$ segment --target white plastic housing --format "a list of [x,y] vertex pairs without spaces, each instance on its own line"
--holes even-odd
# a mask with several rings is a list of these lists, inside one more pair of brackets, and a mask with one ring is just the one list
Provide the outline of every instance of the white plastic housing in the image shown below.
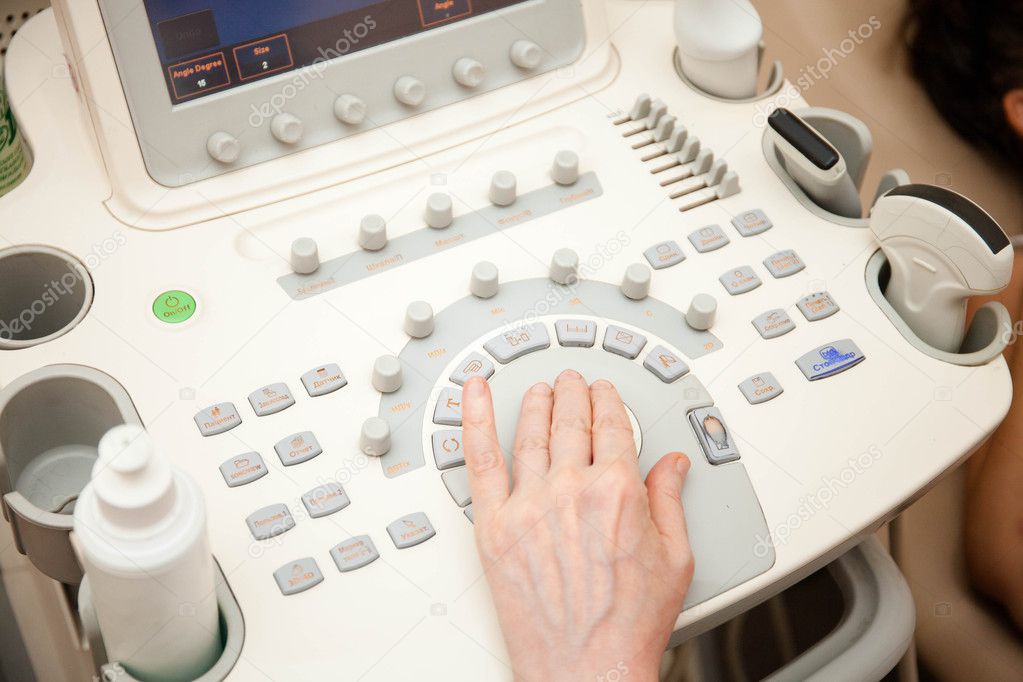
[[712,95],[728,99],[747,99],[756,96],[763,25],[759,15],[749,0],[675,0],[675,31],[683,71],[692,83]]
[[964,336],[968,300],[971,296],[996,294],[1007,287],[1012,274],[1013,250],[1006,237],[1004,246],[995,254],[978,232],[960,215],[945,207],[921,197],[900,195],[887,195],[879,200],[873,209],[870,225],[891,265],[891,278],[885,293],[886,298],[920,338],[936,348],[950,352],[958,352]]
[[837,163],[828,169],[822,169],[816,165],[773,129],[768,128],[767,133],[774,142],[776,148],[783,157],[785,170],[816,204],[827,211],[848,218],[861,218],[863,211],[860,196],[853,177],[849,172],[845,159],[839,154]]

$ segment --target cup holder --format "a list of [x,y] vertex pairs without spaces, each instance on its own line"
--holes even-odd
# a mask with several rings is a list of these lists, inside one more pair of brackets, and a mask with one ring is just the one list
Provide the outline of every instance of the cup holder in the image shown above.
[[87,314],[93,299],[93,285],[90,275],[82,263],[69,254],[50,247],[34,245],[26,245],[0,250],[0,327],[0,350],[14,350],[42,344],[59,337],[74,328]]
[[72,528],[74,504],[78,495],[90,479],[99,441],[110,428],[125,423],[141,424],[138,414],[123,387],[107,375],[88,367],[73,365],[56,365],[41,369],[19,378],[0,392],[0,486],[4,516],[11,524],[17,546],[43,573],[61,582],[75,584],[81,580],[81,570],[73,553],[68,536]]
[[1013,325],[1011,317],[1005,306],[997,302],[986,303],[975,312],[958,353],[952,353],[935,348],[919,338],[883,295],[890,276],[890,268],[883,252],[879,249],[868,261],[865,275],[867,290],[875,302],[905,339],[923,353],[940,361],[963,366],[978,366],[986,364],[1000,356],[1010,342],[1013,334]]

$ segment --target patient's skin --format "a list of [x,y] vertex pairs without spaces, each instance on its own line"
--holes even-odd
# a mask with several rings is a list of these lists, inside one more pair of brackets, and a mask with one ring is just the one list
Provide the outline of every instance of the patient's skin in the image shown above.
[[[1014,392],[1012,405],[1005,421],[986,445],[970,459],[967,472],[965,531],[965,540],[968,566],[973,583],[981,591],[1004,605],[1019,629],[1023,632],[1023,352],[1018,352],[1018,342],[1007,349],[1006,357],[1013,375]],[[1016,321],[1023,318],[1023,291],[1019,285],[1023,280],[1023,257],[1017,256],[1012,286],[1000,297]]]
[[679,494],[690,464],[680,452],[665,455],[642,482],[630,422],[616,389],[604,380],[588,386],[578,372],[566,371],[558,377],[553,390],[546,384],[535,385],[523,398],[514,450],[513,481],[509,479],[496,434],[490,388],[481,378],[468,381],[463,392],[464,444],[473,502],[477,545],[493,597],[515,675],[518,680],[548,682],[628,678],[637,682],[656,681],[660,660],[690,584],[694,568]]

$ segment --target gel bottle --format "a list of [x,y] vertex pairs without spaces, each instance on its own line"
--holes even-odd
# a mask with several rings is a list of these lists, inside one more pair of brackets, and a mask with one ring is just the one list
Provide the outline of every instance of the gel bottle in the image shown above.
[[196,679],[212,667],[222,651],[215,589],[215,570],[208,539],[204,501],[195,483],[157,452],[148,433],[136,425],[123,425],[110,430],[99,443],[99,454],[89,485],[82,491],[74,512],[75,544],[88,581],[94,608],[109,660],[118,662],[133,676],[145,682],[176,682]]

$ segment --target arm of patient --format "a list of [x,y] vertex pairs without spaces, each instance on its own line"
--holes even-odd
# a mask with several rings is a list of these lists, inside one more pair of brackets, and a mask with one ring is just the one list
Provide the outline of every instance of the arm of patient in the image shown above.
[[[1004,352],[1013,376],[1014,393],[1012,405],[1005,421],[988,442],[969,461],[967,471],[965,522],[965,548],[971,580],[980,591],[1003,604],[1019,628],[1023,631],[1023,353],[1017,352],[1016,345],[1012,345]],[[1013,283],[999,298],[1017,321],[1023,318],[1023,288],[1023,257],[1016,256]],[[975,301],[972,305],[978,305],[984,301]]]

